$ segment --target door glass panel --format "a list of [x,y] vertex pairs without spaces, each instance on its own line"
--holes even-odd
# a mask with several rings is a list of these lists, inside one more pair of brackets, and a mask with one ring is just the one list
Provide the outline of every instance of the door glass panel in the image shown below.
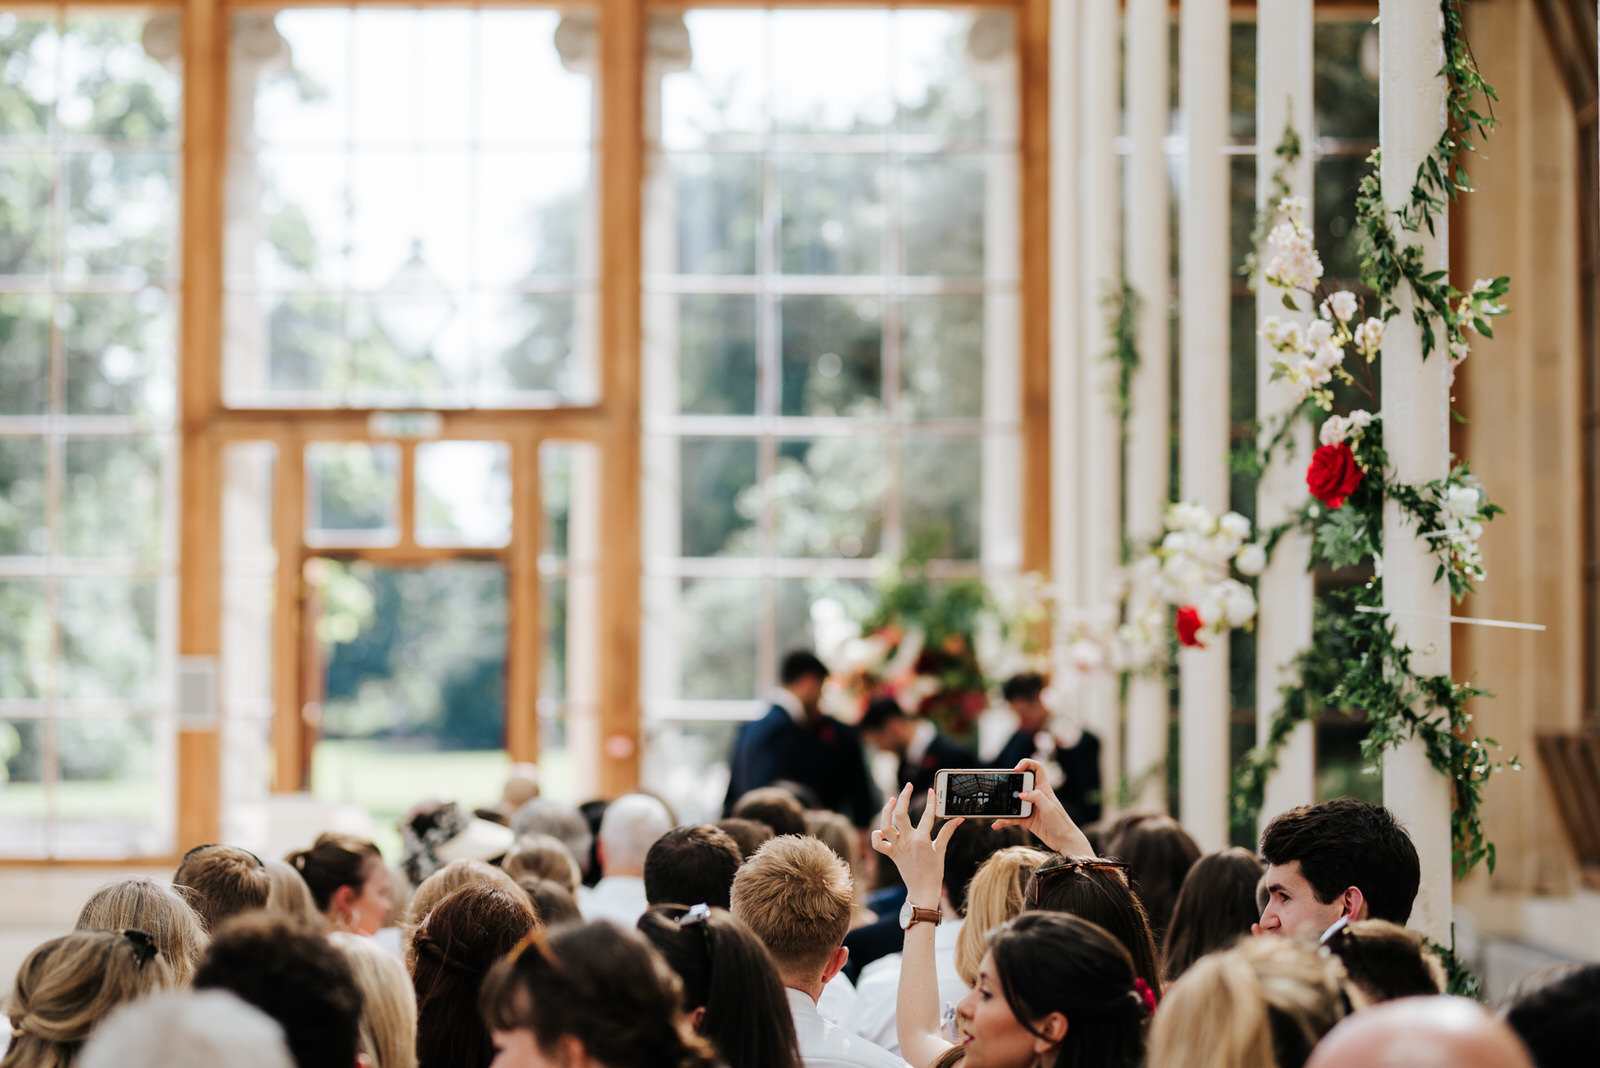
[[393,545],[399,537],[399,484],[400,450],[398,445],[359,443],[314,443],[305,448],[307,503],[307,542],[318,545]]
[[436,546],[498,547],[509,543],[511,532],[510,448],[503,443],[482,441],[451,441],[418,445],[416,452],[416,538],[419,544]]

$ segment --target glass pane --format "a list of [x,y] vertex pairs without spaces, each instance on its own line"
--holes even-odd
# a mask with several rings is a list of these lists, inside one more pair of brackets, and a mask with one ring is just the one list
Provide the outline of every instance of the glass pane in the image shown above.
[[170,777],[162,776],[162,768],[171,764],[170,751],[163,760],[161,745],[171,748],[170,733],[146,719],[62,718],[56,725],[59,739],[62,782],[56,787],[52,853],[60,856],[151,855],[162,850],[161,824],[169,813]]
[[225,301],[227,348],[225,379],[228,400],[233,403],[260,403],[277,397],[289,403],[331,404],[347,377],[348,355],[344,338],[345,302],[311,293],[232,296]]
[[558,559],[567,558],[572,518],[572,499],[575,458],[573,448],[549,444],[540,446],[539,459],[541,502],[544,513],[540,553]]
[[[8,12],[0,15],[0,66],[7,76],[0,78],[0,139],[37,139],[46,136],[50,123],[50,113],[56,98],[60,43],[53,18],[22,15]],[[0,196],[0,203],[9,200]]]
[[[289,10],[269,17],[236,15],[233,38],[233,70],[247,71],[254,85],[254,130],[230,128],[230,134],[237,142],[253,137],[262,142],[317,143],[343,143],[347,138],[347,123],[351,108],[350,13],[342,10]],[[262,57],[292,60],[292,70],[274,70]]]
[[[1229,82],[1229,134],[1236,141],[1250,143],[1256,140],[1257,27],[1254,21],[1230,21]],[[1268,132],[1275,146],[1282,130]]]
[[510,447],[504,443],[484,441],[453,441],[417,445],[416,454],[416,538],[420,545],[502,546],[510,542],[511,526]]
[[1379,31],[1376,25],[1363,19],[1350,21],[1318,20],[1315,26],[1315,75],[1314,96],[1317,133],[1319,137],[1377,140],[1379,128]]
[[1231,157],[1229,162],[1230,184],[1230,262],[1235,265],[1243,264],[1247,255],[1253,251],[1252,238],[1256,214],[1255,193],[1256,162],[1253,155]]
[[542,583],[544,598],[544,629],[543,658],[540,675],[540,698],[563,702],[567,695],[567,677],[568,581],[563,577],[548,577]]
[[176,176],[179,160],[172,154],[114,152],[103,149],[91,153],[62,155],[67,197],[67,214],[62,271],[70,277],[111,276],[126,281],[164,280],[174,269],[177,215]]
[[663,165],[668,169],[671,195],[670,215],[675,221],[675,247],[664,251],[673,258],[663,263],[655,256],[647,268],[652,272],[719,275],[748,275],[757,271],[757,244],[761,222],[762,167],[760,157],[739,155],[677,155],[668,157]]
[[758,368],[757,302],[753,297],[690,295],[677,298],[666,298],[666,307],[676,309],[676,354],[678,369],[679,411],[694,414],[755,414],[757,404]]
[[[889,81],[890,13],[881,11],[779,11],[769,16],[772,47],[773,110],[776,129],[786,132],[823,133],[879,133],[886,129],[893,117]],[[827,76],[819,68],[819,57],[827,56]]]
[[782,355],[781,413],[785,415],[867,415],[878,411],[882,388],[882,301],[875,297],[787,297],[780,302]]
[[[45,584],[41,579],[0,579],[0,616],[6,623],[0,630],[0,698],[15,699],[41,698],[47,693],[49,665],[52,657],[52,628]],[[0,756],[5,752],[4,741],[0,738]],[[6,729],[0,725],[0,736]]]
[[[0,437],[0,556],[40,555],[50,551],[46,504],[46,440],[40,437]],[[0,613],[0,619],[10,617],[5,613]]]
[[901,11],[893,17],[896,57],[896,85],[902,132],[960,138],[1013,138],[1016,134],[1012,109],[996,106],[991,99],[994,74],[1003,71],[1000,61],[1014,54],[1014,22],[1008,12],[988,12],[978,15],[962,12],[928,11]]
[[907,549],[932,558],[975,559],[980,556],[982,508],[982,442],[977,438],[957,439],[910,438],[904,443],[902,457],[902,485]]
[[889,476],[881,439],[854,436],[780,442],[777,489],[773,496],[777,555],[781,557],[841,557],[849,559],[875,556],[881,549],[884,498]]
[[681,821],[710,822],[720,818],[727,782],[726,762],[740,724],[733,720],[692,721],[656,719],[645,723],[645,755],[641,763],[642,787],[666,801]]
[[679,698],[691,700],[748,699],[758,696],[756,661],[757,638],[760,620],[760,581],[753,579],[683,580],[678,605],[677,639],[680,652]]
[[51,235],[51,204],[54,164],[49,154],[32,152],[0,154],[0,204],[5,205],[6,246],[0,273],[12,275],[42,275],[50,270],[54,244]]
[[787,274],[818,275],[876,275],[883,270],[882,240],[884,227],[883,162],[879,156],[814,155],[773,157],[782,207],[779,240],[780,269]]
[[154,580],[73,578],[60,580],[60,632],[62,666],[61,695],[68,698],[146,702],[158,699],[161,661],[157,654],[158,583]]
[[515,285],[533,277],[590,274],[594,272],[589,162],[588,153],[499,151],[484,154],[479,164],[476,206],[478,225],[478,280],[487,285]]
[[63,511],[63,545],[66,555],[89,557],[129,557],[153,562],[159,556],[162,533],[162,463],[165,452],[165,442],[152,438],[130,437],[74,437],[66,441]]
[[[336,285],[344,282],[349,209],[348,160],[344,153],[327,150],[272,150],[253,155],[235,152],[230,158],[230,186],[254,189],[252,213],[233,217],[227,253],[232,284],[252,283],[267,289],[311,284]],[[254,236],[251,244],[234,247],[246,234]]]
[[1354,208],[1359,181],[1369,171],[1364,159],[1357,157],[1325,157],[1314,164],[1315,244],[1324,267],[1323,283],[1353,284],[1360,278],[1359,225]]
[[[446,292],[461,290],[471,284],[471,199],[461,194],[471,188],[472,156],[465,151],[436,149],[426,152],[373,149],[350,157],[349,248],[348,282],[353,289],[415,297],[419,282]],[[521,236],[521,229],[502,232],[501,240],[511,243]],[[413,257],[424,266],[421,272],[409,267]]]
[[[0,414],[40,414],[47,409],[49,401],[50,323],[51,298],[46,295],[0,294],[0,381],[4,381],[4,388],[0,388]],[[0,163],[0,182],[3,182],[3,163]],[[4,193],[0,192],[0,203],[7,203]]]
[[[990,206],[987,190],[992,182],[995,188],[1007,188],[1014,178],[1008,157],[946,156],[909,159],[902,169],[904,271],[910,275],[1014,278],[1018,249],[1001,247],[987,248],[986,215]],[[992,266],[986,258],[986,253],[993,255]],[[1005,210],[1012,211],[1009,198]]]
[[681,520],[681,552],[683,556],[750,555],[756,552],[753,491],[757,480],[757,446],[753,440],[717,438],[713,439],[685,439],[680,442],[682,515]]
[[979,418],[983,415],[985,298],[974,296],[908,297],[901,304],[901,403],[907,419]]
[[[66,133],[115,141],[142,142],[174,140],[181,114],[181,77],[152,54],[161,47],[145,40],[146,25],[163,17],[132,15],[119,17],[97,14],[68,18],[62,38],[62,83],[58,117]],[[175,37],[178,31],[175,19],[165,25]]]
[[400,449],[396,444],[318,443],[305,446],[305,475],[307,491],[307,539],[321,543],[392,544],[398,537],[398,516]]
[[[588,144],[592,138],[593,82],[586,71],[569,69],[557,47],[557,29],[564,16],[554,11],[489,11],[478,12],[476,18],[480,51],[474,66],[478,77],[479,135],[487,142]],[[528,101],[539,101],[538,107],[528,107]]]
[[78,295],[66,298],[63,329],[66,353],[66,408],[70,413],[135,415],[157,425],[167,423],[173,416],[176,332],[171,296],[159,289],[146,288],[131,296]]
[[831,634],[813,625],[813,609],[823,602],[832,602],[818,610],[825,615],[846,621],[863,618],[880,602],[871,582],[814,577],[800,580],[777,580],[777,639],[775,647],[780,656],[789,650],[803,648],[818,649],[827,647]]
[[519,394],[550,394],[577,399],[592,395],[592,384],[586,385],[593,373],[592,339],[593,301],[588,295],[520,293],[483,300],[478,327],[481,346],[491,363],[486,372],[486,391],[491,398]]
[[428,406],[429,401],[448,405],[470,371],[470,355],[458,339],[467,326],[454,300],[442,293],[356,299],[350,303],[346,323],[350,342],[348,376],[341,400],[356,406]]
[[767,81],[765,15],[759,11],[690,11],[684,15],[692,43],[692,65],[689,70],[669,73],[662,78],[662,138],[664,145],[695,147],[720,136],[758,134],[766,128]]

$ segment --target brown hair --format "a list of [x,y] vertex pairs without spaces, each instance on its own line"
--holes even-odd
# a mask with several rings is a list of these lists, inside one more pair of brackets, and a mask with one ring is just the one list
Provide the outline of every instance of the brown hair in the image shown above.
[[372,871],[372,864],[382,865],[382,854],[372,842],[352,835],[324,831],[309,849],[292,852],[285,859],[300,874],[309,888],[318,911],[325,913],[330,909],[334,892],[347,885],[361,891]]
[[78,931],[46,942],[28,955],[19,968],[8,1010],[14,1034],[2,1061],[3,1068],[64,1068],[74,1063],[85,1039],[104,1017],[118,1005],[172,984],[172,973],[152,938],[143,932]]
[[702,903],[725,909],[729,907],[731,884],[744,860],[735,841],[720,829],[707,825],[687,825],[670,830],[651,845],[644,862],[643,877],[646,900],[651,904],[679,904],[687,906]]
[[819,971],[847,934],[853,914],[853,886],[848,866],[819,840],[795,836],[782,836],[769,841],[740,870],[734,880],[731,896],[732,911],[763,940],[783,973],[790,970]]
[[489,1026],[497,1030],[528,1030],[547,1055],[568,1035],[580,1042],[590,1059],[609,1068],[711,1068],[715,1059],[706,1040],[688,1034],[680,1013],[681,987],[679,979],[638,933],[601,921],[533,936],[509,959],[498,964],[483,985],[482,1013]]
[[1121,864],[1094,858],[1071,858],[1055,853],[1031,876],[1027,892],[1028,908],[1069,913],[1099,925],[1120,941],[1132,959],[1136,972],[1159,997],[1163,979],[1152,932],[1143,905],[1132,889]]
[[1402,925],[1408,920],[1420,883],[1420,863],[1412,839],[1387,808],[1346,797],[1294,808],[1274,818],[1261,833],[1260,854],[1268,865],[1278,866],[1297,861],[1319,904],[1329,904],[1352,885],[1360,890],[1368,908],[1368,918],[1385,919]]
[[547,834],[537,833],[517,838],[501,862],[501,869],[515,881],[527,875],[553,881],[563,885],[570,893],[575,891],[581,876],[581,872],[569,849],[559,839]]
[[1163,943],[1171,918],[1176,898],[1188,872],[1201,855],[1200,847],[1175,819],[1162,813],[1121,821],[1107,846],[1106,853],[1128,863],[1133,885],[1145,909],[1158,945]]
[[124,931],[131,928],[148,932],[171,969],[174,986],[187,987],[209,940],[200,918],[178,890],[147,876],[131,876],[103,886],[90,897],[81,910],[74,928],[78,930]]
[[419,1068],[487,1068],[496,1052],[477,1007],[480,987],[490,968],[539,925],[537,918],[525,895],[512,884],[511,891],[475,882],[448,895],[430,910],[413,936],[409,963],[416,995],[418,1015],[417,1050]]
[[527,896],[542,924],[547,927],[573,922],[582,922],[582,916],[572,892],[560,884],[553,881],[532,876],[525,876],[515,881],[518,888]]
[[988,934],[1020,914],[1026,902],[1025,892],[1032,874],[1047,858],[1047,854],[1028,846],[1009,846],[995,853],[981,865],[972,879],[967,892],[967,914],[957,940],[955,959],[957,971],[963,983],[970,988],[976,987],[979,967],[986,951]]
[[405,921],[402,925],[403,940],[407,943],[406,954],[408,968],[410,964],[409,943],[412,935],[421,924],[430,910],[451,893],[470,885],[485,884],[510,892],[516,892],[516,883],[502,870],[482,861],[461,859],[452,862],[426,878],[413,895]]
[[1382,920],[1364,920],[1351,923],[1335,931],[1324,940],[1325,946],[1339,957],[1350,981],[1372,1003],[1413,996],[1431,996],[1443,993],[1446,982],[1444,969],[1439,957],[1427,948],[1418,934],[1391,922]]
[[238,914],[265,907],[270,894],[270,878],[261,860],[247,850],[220,844],[208,844],[191,849],[182,859],[173,877],[173,884],[191,891],[189,900],[208,932],[214,932],[223,920]]
[[732,837],[740,850],[742,857],[746,861],[758,851],[763,844],[775,836],[771,827],[761,821],[743,818],[729,817],[717,821],[714,825]]
[[359,1033],[361,1049],[370,1058],[372,1068],[417,1068],[416,1037],[418,1021],[415,994],[407,971],[394,956],[369,937],[346,932],[333,932],[328,939],[345,956],[361,994],[362,1009]]
[[804,808],[791,792],[780,787],[770,786],[751,790],[740,796],[731,814],[738,818],[752,819],[767,824],[778,836],[789,835],[805,835],[807,831]]
[[1198,959],[1208,953],[1229,947],[1242,936],[1248,935],[1261,910],[1257,908],[1256,889],[1263,873],[1263,867],[1255,855],[1239,846],[1202,856],[1190,870],[1178,892],[1164,946],[1164,962],[1167,981],[1174,981]]

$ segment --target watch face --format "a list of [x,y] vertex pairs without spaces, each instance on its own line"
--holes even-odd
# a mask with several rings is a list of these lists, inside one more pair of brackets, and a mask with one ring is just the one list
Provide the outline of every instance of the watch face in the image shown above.
[[899,915],[899,923],[903,929],[908,928],[911,923],[914,907],[908,899],[902,906]]

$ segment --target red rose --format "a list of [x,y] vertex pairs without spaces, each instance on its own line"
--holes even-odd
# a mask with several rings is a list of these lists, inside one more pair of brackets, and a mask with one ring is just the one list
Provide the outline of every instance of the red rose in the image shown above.
[[1179,608],[1176,614],[1175,627],[1180,643],[1186,646],[1200,648],[1206,648],[1197,636],[1203,625],[1199,612],[1195,607],[1186,605]]
[[1323,445],[1316,450],[1307,469],[1306,482],[1311,494],[1330,508],[1339,508],[1361,483],[1364,474],[1348,444]]

